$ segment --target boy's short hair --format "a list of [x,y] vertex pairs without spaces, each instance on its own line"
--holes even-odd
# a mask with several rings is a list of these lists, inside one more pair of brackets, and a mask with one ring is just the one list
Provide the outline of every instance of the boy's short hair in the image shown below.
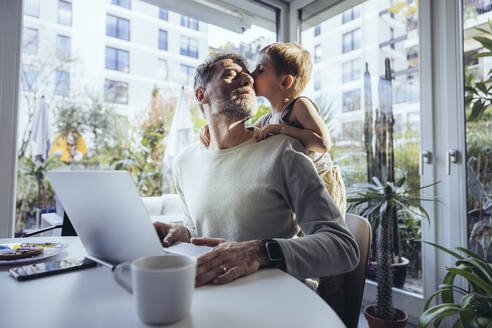
[[289,74],[294,77],[292,96],[297,97],[303,91],[310,79],[312,67],[312,64],[309,52],[297,43],[273,43],[263,48],[260,52],[260,54],[264,54],[269,56],[278,75]]

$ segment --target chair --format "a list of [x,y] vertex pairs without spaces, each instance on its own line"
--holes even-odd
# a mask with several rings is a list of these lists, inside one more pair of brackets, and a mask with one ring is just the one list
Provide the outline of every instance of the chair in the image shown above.
[[[359,248],[360,254],[360,260],[358,266],[352,271],[338,276],[321,278],[319,292],[321,297],[331,305],[331,301],[334,299],[333,295],[328,295],[333,289],[333,284],[343,284],[343,296],[336,306],[332,306],[342,320],[348,328],[356,328],[358,324],[365,283],[365,278],[367,270],[372,236],[371,227],[370,223],[363,217],[351,214],[346,214],[346,223],[356,242]],[[326,284],[330,287],[323,288],[323,284],[331,279],[331,284]]]

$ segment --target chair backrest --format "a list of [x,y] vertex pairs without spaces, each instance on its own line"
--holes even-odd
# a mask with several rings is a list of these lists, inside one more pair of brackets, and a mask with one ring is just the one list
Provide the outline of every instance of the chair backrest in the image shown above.
[[346,223],[349,229],[357,243],[360,253],[360,258],[359,265],[352,271],[343,275],[344,277],[344,288],[345,304],[342,319],[347,327],[357,327],[365,284],[365,277],[367,272],[368,262],[371,245],[372,232],[371,231],[371,226],[367,219],[353,214],[346,214]]

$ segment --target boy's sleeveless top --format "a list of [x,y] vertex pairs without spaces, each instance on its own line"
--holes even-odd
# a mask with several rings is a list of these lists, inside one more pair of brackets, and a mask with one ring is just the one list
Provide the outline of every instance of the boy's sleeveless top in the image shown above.
[[[331,169],[334,165],[334,164],[329,153],[321,153],[309,151],[306,151],[306,153],[312,160],[319,175]],[[304,96],[301,96],[294,99],[289,103],[286,106],[282,112],[280,120],[280,124],[286,124],[300,129],[304,128],[295,122],[290,122],[286,119],[294,107],[294,103],[301,97],[308,99],[314,106],[319,114],[320,111],[316,104],[310,99]],[[270,124],[274,124],[274,122],[271,122],[272,118],[272,113],[270,112],[262,119],[261,124],[261,129]]]

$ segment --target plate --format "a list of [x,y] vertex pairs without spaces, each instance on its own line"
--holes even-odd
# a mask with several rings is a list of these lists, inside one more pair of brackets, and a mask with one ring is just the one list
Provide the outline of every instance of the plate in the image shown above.
[[0,248],[5,248],[7,247],[12,249],[21,246],[30,245],[43,246],[44,248],[43,253],[36,255],[32,257],[18,259],[8,260],[0,260],[0,265],[17,265],[22,264],[29,263],[53,257],[61,253],[64,249],[68,247],[67,245],[59,243],[9,243],[5,244],[0,244]]

